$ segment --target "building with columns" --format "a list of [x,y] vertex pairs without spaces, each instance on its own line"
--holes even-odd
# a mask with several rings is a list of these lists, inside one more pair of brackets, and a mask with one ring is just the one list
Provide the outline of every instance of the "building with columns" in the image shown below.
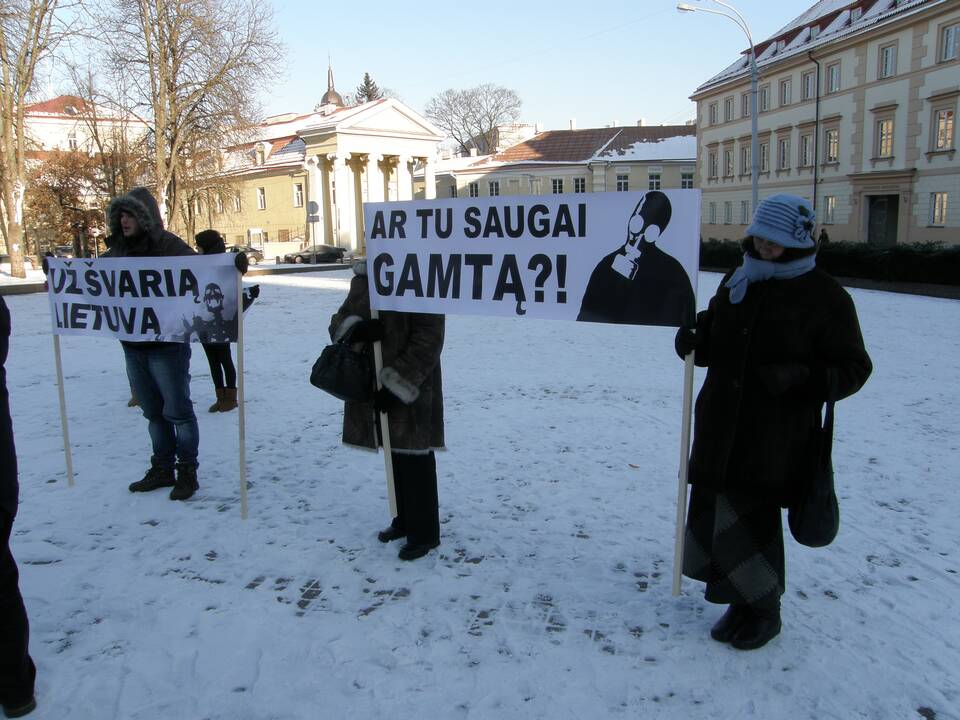
[[[960,0],[822,0],[756,47],[759,81],[759,196],[788,192],[805,197],[815,205],[818,220],[832,241],[868,242],[879,246],[921,242],[960,243],[960,166],[958,162],[956,121],[960,91]],[[698,107],[698,178],[702,193],[702,237],[726,240],[741,239],[751,218],[751,142],[749,50],[734,63],[701,85],[692,96]]]
[[328,244],[343,247],[356,254],[364,254],[362,203],[369,202],[413,199],[413,170],[431,175],[443,133],[415,111],[395,99],[380,99],[347,108],[333,86],[332,72],[328,72],[328,88],[316,112],[300,115],[292,114],[269,117],[257,130],[253,141],[227,151],[224,171],[233,191],[227,197],[214,199],[207,213],[211,226],[223,233],[229,242],[245,242],[263,248],[267,258],[310,244]]

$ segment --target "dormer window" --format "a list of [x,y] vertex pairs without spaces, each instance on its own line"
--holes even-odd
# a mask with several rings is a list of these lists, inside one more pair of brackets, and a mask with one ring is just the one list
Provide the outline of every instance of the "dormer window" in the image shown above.
[[64,110],[66,114],[72,116],[80,114],[78,110],[74,105],[67,105]]
[[819,34],[820,30],[819,25],[815,25],[810,27],[810,39],[813,40],[817,38]]
[[851,23],[857,22],[861,17],[863,12],[862,7],[857,7],[851,10]]
[[263,143],[256,145],[255,150],[255,164],[259,166],[263,165],[265,161],[265,149]]

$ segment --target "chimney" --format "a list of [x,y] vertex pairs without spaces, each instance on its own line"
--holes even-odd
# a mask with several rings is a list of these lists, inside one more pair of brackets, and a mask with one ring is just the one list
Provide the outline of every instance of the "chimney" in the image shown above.
[[478,152],[477,148],[473,147],[469,149],[469,156],[472,157],[477,157],[478,153]]
[[572,117],[569,121],[569,129],[572,130],[576,130],[576,119]]
[[614,128],[618,127],[618,122],[615,118],[612,122],[611,127]]
[[640,118],[637,122],[637,127],[643,127],[645,124],[645,120],[644,118]]

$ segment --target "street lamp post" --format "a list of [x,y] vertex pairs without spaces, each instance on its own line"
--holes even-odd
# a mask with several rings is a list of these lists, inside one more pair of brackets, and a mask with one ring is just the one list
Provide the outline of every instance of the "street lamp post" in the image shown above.
[[677,2],[677,10],[681,12],[703,12],[722,16],[736,23],[745,34],[750,45],[750,66],[751,80],[750,84],[751,140],[751,183],[752,197],[751,214],[755,212],[758,202],[758,184],[759,166],[758,143],[758,75],[755,48],[749,28],[743,16],[732,6],[722,0],[710,0],[728,9],[733,15],[714,9],[696,6],[683,2]]

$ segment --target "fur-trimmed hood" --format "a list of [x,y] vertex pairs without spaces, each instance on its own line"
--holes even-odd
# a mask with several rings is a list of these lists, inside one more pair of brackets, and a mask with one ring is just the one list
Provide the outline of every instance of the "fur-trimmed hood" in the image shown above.
[[[111,201],[107,213],[110,233],[105,241],[108,248],[108,255],[116,257],[129,256],[172,256],[194,254],[196,253],[177,236],[164,230],[163,223],[158,204],[148,188],[138,187],[131,190],[128,194],[118,197]],[[136,236],[128,238],[123,235],[120,223],[120,214],[125,211],[137,220],[140,231]]]

